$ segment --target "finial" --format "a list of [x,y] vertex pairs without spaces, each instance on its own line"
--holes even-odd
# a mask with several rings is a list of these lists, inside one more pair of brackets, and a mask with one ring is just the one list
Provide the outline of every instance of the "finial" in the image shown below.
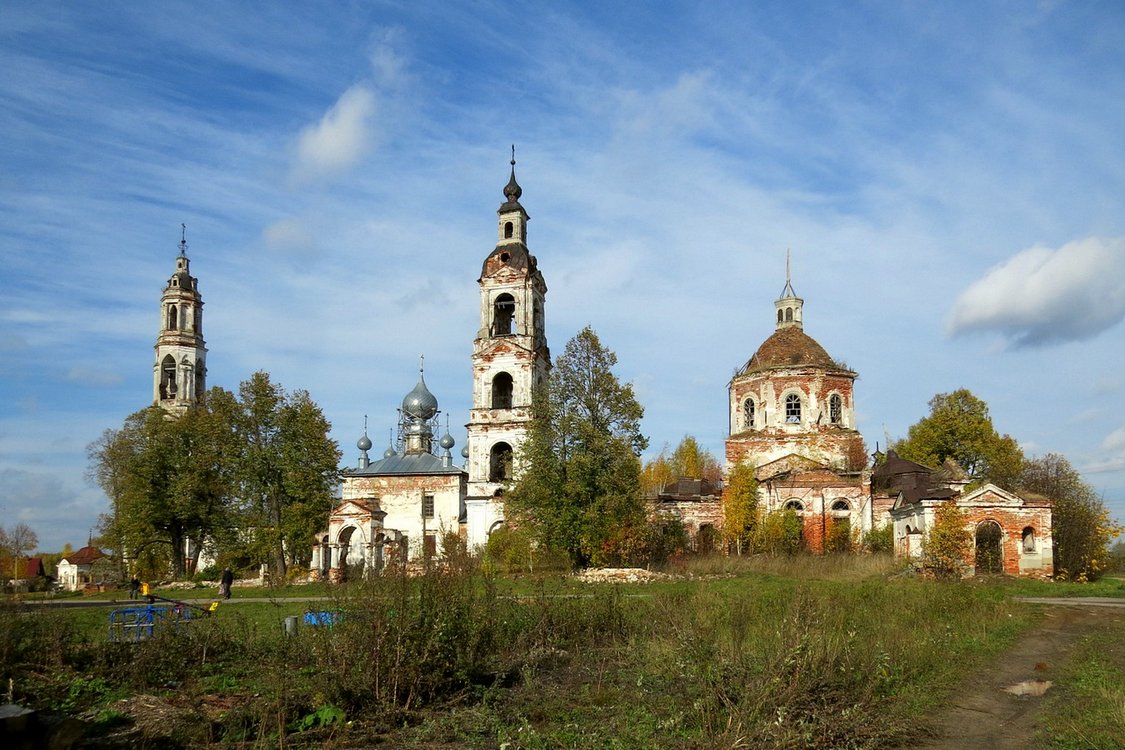
[[791,284],[791,258],[790,249],[786,248],[786,283],[780,298],[796,297],[797,296]]
[[789,248],[787,248],[786,253],[786,279],[788,285],[791,281],[791,253]]
[[511,157],[511,161],[510,163],[513,168],[513,170],[516,163],[515,156],[515,147],[513,143],[511,146],[511,151],[512,155]]
[[513,143],[511,147],[512,151],[510,180],[504,189],[503,193],[509,203],[517,203],[522,194],[522,189],[516,180],[514,169],[516,164],[515,157],[515,147]]
[[187,246],[186,239],[186,224],[181,223],[181,227],[182,235],[181,233],[180,254],[182,256],[186,256],[186,250]]
[[420,355],[420,377],[425,374],[424,373],[424,353]]
[[368,424],[368,416],[366,413],[364,416],[364,432],[365,436],[367,434]]

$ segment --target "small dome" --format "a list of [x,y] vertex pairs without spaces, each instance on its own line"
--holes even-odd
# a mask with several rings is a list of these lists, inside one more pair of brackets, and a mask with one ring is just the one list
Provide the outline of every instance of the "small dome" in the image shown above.
[[831,358],[823,347],[799,328],[791,327],[777,330],[765,340],[740,372],[744,373],[782,367],[815,367],[838,370],[846,369]]
[[389,458],[395,456],[397,452],[393,445],[389,445],[387,449],[384,451],[383,458]]
[[357,442],[356,446],[359,450],[363,451],[367,451],[372,447],[372,443],[368,436],[365,433]]
[[462,449],[461,454],[461,456],[466,459],[470,458],[469,457],[469,449],[467,445]]
[[427,420],[431,419],[438,411],[438,401],[425,385],[424,378],[420,376],[420,380],[413,390],[403,399],[402,406],[403,412],[412,418]]
[[455,440],[447,431],[441,438],[439,442],[440,447],[447,450],[451,449],[455,444]]
[[522,195],[522,189],[516,180],[514,172],[514,160],[513,163],[510,179],[503,191],[503,192],[509,203],[516,203]]

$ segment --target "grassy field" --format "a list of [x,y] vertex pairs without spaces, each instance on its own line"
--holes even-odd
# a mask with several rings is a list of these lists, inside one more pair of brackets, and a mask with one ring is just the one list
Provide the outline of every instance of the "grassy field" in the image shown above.
[[[223,604],[213,616],[135,644],[107,643],[105,610],[50,612],[5,609],[0,615],[0,678],[11,679],[17,703],[84,717],[104,748],[150,742],[159,746],[346,747],[383,744],[389,747],[628,748],[891,748],[926,728],[926,720],[963,676],[1000,651],[1037,620],[1036,608],[1011,603],[1011,595],[1068,595],[1068,584],[1030,585],[1005,581],[940,584],[906,575],[885,557],[711,559],[671,571],[680,577],[644,584],[590,585],[557,575],[497,579],[474,572],[384,578],[362,586],[271,589],[268,602]],[[294,637],[284,636],[283,618],[310,609],[343,613],[335,627],[302,626]],[[1121,595],[1121,581],[1079,587],[1087,595]],[[263,596],[263,590],[235,589],[234,597]],[[329,601],[305,603],[291,598],[324,594]],[[1076,674],[1089,675],[1106,666],[1097,662]],[[206,598],[189,591],[176,591],[177,598]]]

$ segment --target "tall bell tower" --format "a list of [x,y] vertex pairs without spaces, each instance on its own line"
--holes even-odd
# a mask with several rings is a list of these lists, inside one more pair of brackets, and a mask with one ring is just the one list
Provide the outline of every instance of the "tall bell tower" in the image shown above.
[[521,471],[514,458],[530,427],[533,388],[545,383],[551,366],[545,333],[544,301],[547,288],[536,259],[528,250],[526,233],[529,216],[519,201],[523,191],[516,180],[514,146],[510,178],[503,191],[505,201],[498,210],[498,243],[485,260],[478,281],[480,293],[480,327],[475,338],[472,358],[473,380],[473,400],[465,455],[468,460],[467,537],[470,548],[486,543],[488,535],[504,521],[503,488]]
[[203,337],[203,302],[198,290],[197,279],[189,273],[190,260],[187,256],[186,228],[183,224],[180,251],[176,261],[176,268],[161,296],[159,333],[155,344],[154,385],[153,397],[155,405],[159,405],[172,414],[181,414],[191,406],[199,403],[205,391],[206,368],[205,361],[207,351]]

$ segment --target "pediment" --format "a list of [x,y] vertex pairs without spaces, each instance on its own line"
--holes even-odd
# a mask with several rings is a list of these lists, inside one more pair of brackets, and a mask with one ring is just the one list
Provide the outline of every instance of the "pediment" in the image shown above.
[[758,481],[763,481],[787,474],[802,473],[820,470],[831,472],[831,467],[799,454],[792,453],[757,467],[755,474]]
[[351,499],[342,501],[330,514],[330,519],[350,519],[370,517],[374,509],[370,501],[358,500]]
[[961,505],[1022,507],[1026,502],[1021,497],[1005,490],[993,484],[989,483],[984,485],[965,496],[957,503]]

